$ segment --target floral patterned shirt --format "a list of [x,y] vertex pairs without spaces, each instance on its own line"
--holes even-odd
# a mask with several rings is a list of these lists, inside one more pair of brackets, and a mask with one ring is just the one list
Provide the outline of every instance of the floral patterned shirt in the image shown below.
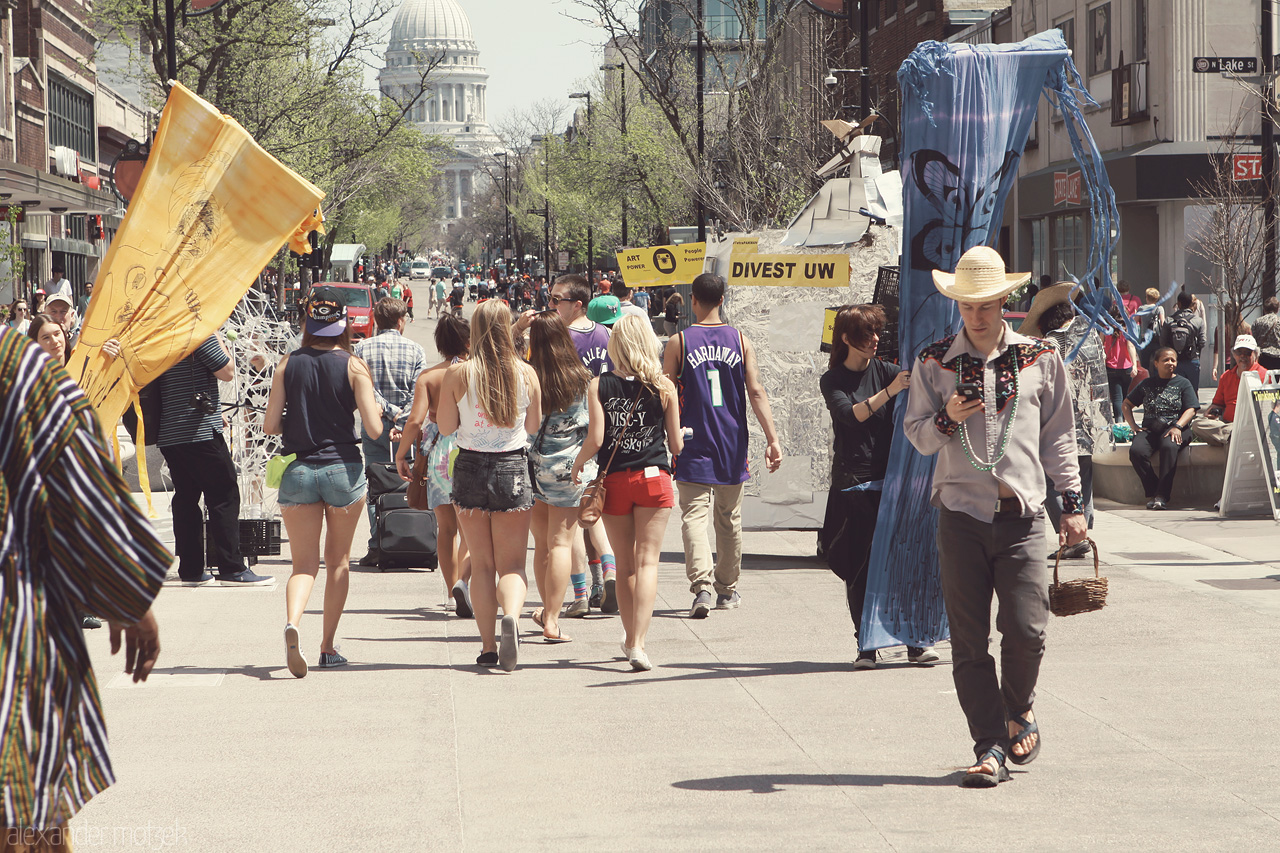
[[[990,523],[995,516],[1000,483],[1011,489],[1021,504],[1023,517],[1035,517],[1044,503],[1046,474],[1062,496],[1066,513],[1080,512],[1082,503],[1073,409],[1066,369],[1052,344],[1018,334],[1005,324],[1002,341],[991,359],[975,351],[963,333],[932,343],[921,351],[914,365],[904,422],[906,436],[923,455],[938,454],[932,489],[932,503]],[[980,463],[1000,457],[992,472],[979,471],[970,461],[963,446],[960,425],[946,414],[945,404],[960,383],[974,383],[980,390],[985,410],[965,421],[971,448]]]

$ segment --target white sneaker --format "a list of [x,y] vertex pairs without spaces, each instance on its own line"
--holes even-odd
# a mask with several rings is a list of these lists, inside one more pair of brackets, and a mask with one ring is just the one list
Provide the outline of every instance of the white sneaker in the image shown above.
[[925,647],[921,648],[908,648],[908,662],[921,664],[937,662],[940,657],[932,647]]
[[634,671],[648,671],[652,669],[652,665],[645,651],[639,648],[629,649],[629,663]]

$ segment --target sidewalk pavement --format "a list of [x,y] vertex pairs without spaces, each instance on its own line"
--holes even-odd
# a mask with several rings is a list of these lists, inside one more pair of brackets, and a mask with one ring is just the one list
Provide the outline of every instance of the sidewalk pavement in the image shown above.
[[[282,638],[288,554],[258,564],[278,582],[267,588],[166,588],[156,603],[164,650],[148,683],[131,687],[101,630],[87,634],[105,706],[118,782],[72,821],[77,851],[169,846],[204,851],[423,850],[1014,850],[1263,850],[1280,848],[1280,726],[1273,712],[1280,676],[1274,653],[1280,610],[1280,550],[1273,521],[1223,521],[1199,511],[1149,512],[1101,506],[1094,531],[1111,585],[1108,607],[1097,613],[1052,620],[1036,709],[1045,737],[1040,758],[993,792],[956,787],[971,748],[951,681],[946,643],[939,666],[912,666],[897,648],[876,671],[853,672],[854,641],[841,583],[814,558],[812,532],[746,532],[741,608],[691,621],[677,519],[667,528],[649,651],[656,668],[636,675],[617,657],[621,626],[616,616],[563,621],[570,645],[543,645],[525,610],[519,668],[512,674],[479,670],[477,626],[448,614],[439,573],[355,571],[338,638],[350,666],[294,679],[286,671]],[[317,659],[323,572],[300,630],[309,661]]]

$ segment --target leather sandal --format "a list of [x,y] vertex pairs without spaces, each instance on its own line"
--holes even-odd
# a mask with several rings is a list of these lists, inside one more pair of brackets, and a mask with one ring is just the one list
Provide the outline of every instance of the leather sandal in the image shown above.
[[[1038,755],[1043,739],[1039,734],[1039,730],[1036,719],[1029,721],[1023,716],[1013,716],[1010,721],[1018,724],[1023,727],[1018,734],[1010,739],[1010,752],[1008,757],[1014,764],[1019,766],[1031,763]],[[1023,755],[1019,755],[1011,750],[1013,746],[1021,743],[1033,734],[1038,736],[1035,744],[1030,751]]]
[[[983,768],[982,772],[973,773],[965,772],[961,782],[961,787],[972,788],[995,788],[999,783],[1009,781],[1010,775],[1005,763],[1005,753],[996,747],[991,747],[980,756],[976,766],[980,764]],[[994,772],[986,772],[989,761],[993,761],[996,766]]]

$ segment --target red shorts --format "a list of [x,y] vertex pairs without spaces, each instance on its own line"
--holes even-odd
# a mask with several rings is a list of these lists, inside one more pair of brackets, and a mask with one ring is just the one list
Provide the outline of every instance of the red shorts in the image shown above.
[[610,515],[626,515],[631,513],[635,507],[658,508],[670,508],[675,506],[673,487],[669,473],[661,469],[647,469],[657,473],[653,476],[646,476],[645,470],[631,470],[609,473],[604,480],[606,491],[603,513]]

